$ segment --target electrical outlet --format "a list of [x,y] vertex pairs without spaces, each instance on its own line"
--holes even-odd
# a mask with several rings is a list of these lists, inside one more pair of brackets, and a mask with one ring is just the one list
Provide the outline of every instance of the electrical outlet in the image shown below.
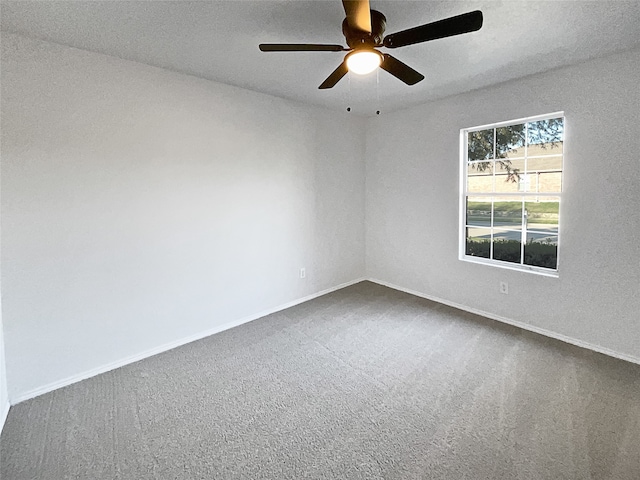
[[506,282],[500,282],[500,293],[504,294],[508,294],[508,283]]
[[300,271],[300,278],[302,279],[306,278],[306,270],[305,268],[301,268]]

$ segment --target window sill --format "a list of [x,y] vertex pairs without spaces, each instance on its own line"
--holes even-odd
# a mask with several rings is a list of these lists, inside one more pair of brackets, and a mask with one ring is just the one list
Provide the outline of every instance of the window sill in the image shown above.
[[480,264],[499,268],[524,272],[547,277],[556,278],[560,277],[557,269],[555,270],[532,266],[527,266],[515,264],[507,262],[503,262],[496,260],[491,260],[473,256],[464,255],[458,258],[459,260],[471,263]]

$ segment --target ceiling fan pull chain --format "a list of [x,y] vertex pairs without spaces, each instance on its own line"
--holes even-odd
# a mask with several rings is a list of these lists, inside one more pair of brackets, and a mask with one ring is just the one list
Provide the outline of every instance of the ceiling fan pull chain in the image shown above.
[[380,104],[379,85],[379,69],[377,69],[376,72],[376,105],[377,109],[376,111],[376,115],[380,115]]
[[[349,105],[351,102],[352,97],[351,96],[351,72],[348,72],[347,74],[348,80],[347,78],[348,83],[347,98],[347,104]],[[347,112],[351,112],[351,107],[349,106],[347,106]]]

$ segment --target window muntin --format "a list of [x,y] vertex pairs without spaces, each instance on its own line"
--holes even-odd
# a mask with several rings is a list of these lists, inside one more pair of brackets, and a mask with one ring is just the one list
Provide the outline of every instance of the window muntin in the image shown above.
[[462,177],[460,259],[544,273],[556,274],[558,265],[559,209],[562,187],[564,115],[559,113],[461,130]]

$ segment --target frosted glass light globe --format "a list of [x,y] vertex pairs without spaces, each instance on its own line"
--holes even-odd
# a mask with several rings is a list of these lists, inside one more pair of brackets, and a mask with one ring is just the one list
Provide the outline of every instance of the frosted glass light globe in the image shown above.
[[364,75],[372,72],[379,67],[382,61],[382,55],[374,50],[363,50],[361,51],[355,51],[349,54],[346,59],[347,67],[349,71],[359,75]]

